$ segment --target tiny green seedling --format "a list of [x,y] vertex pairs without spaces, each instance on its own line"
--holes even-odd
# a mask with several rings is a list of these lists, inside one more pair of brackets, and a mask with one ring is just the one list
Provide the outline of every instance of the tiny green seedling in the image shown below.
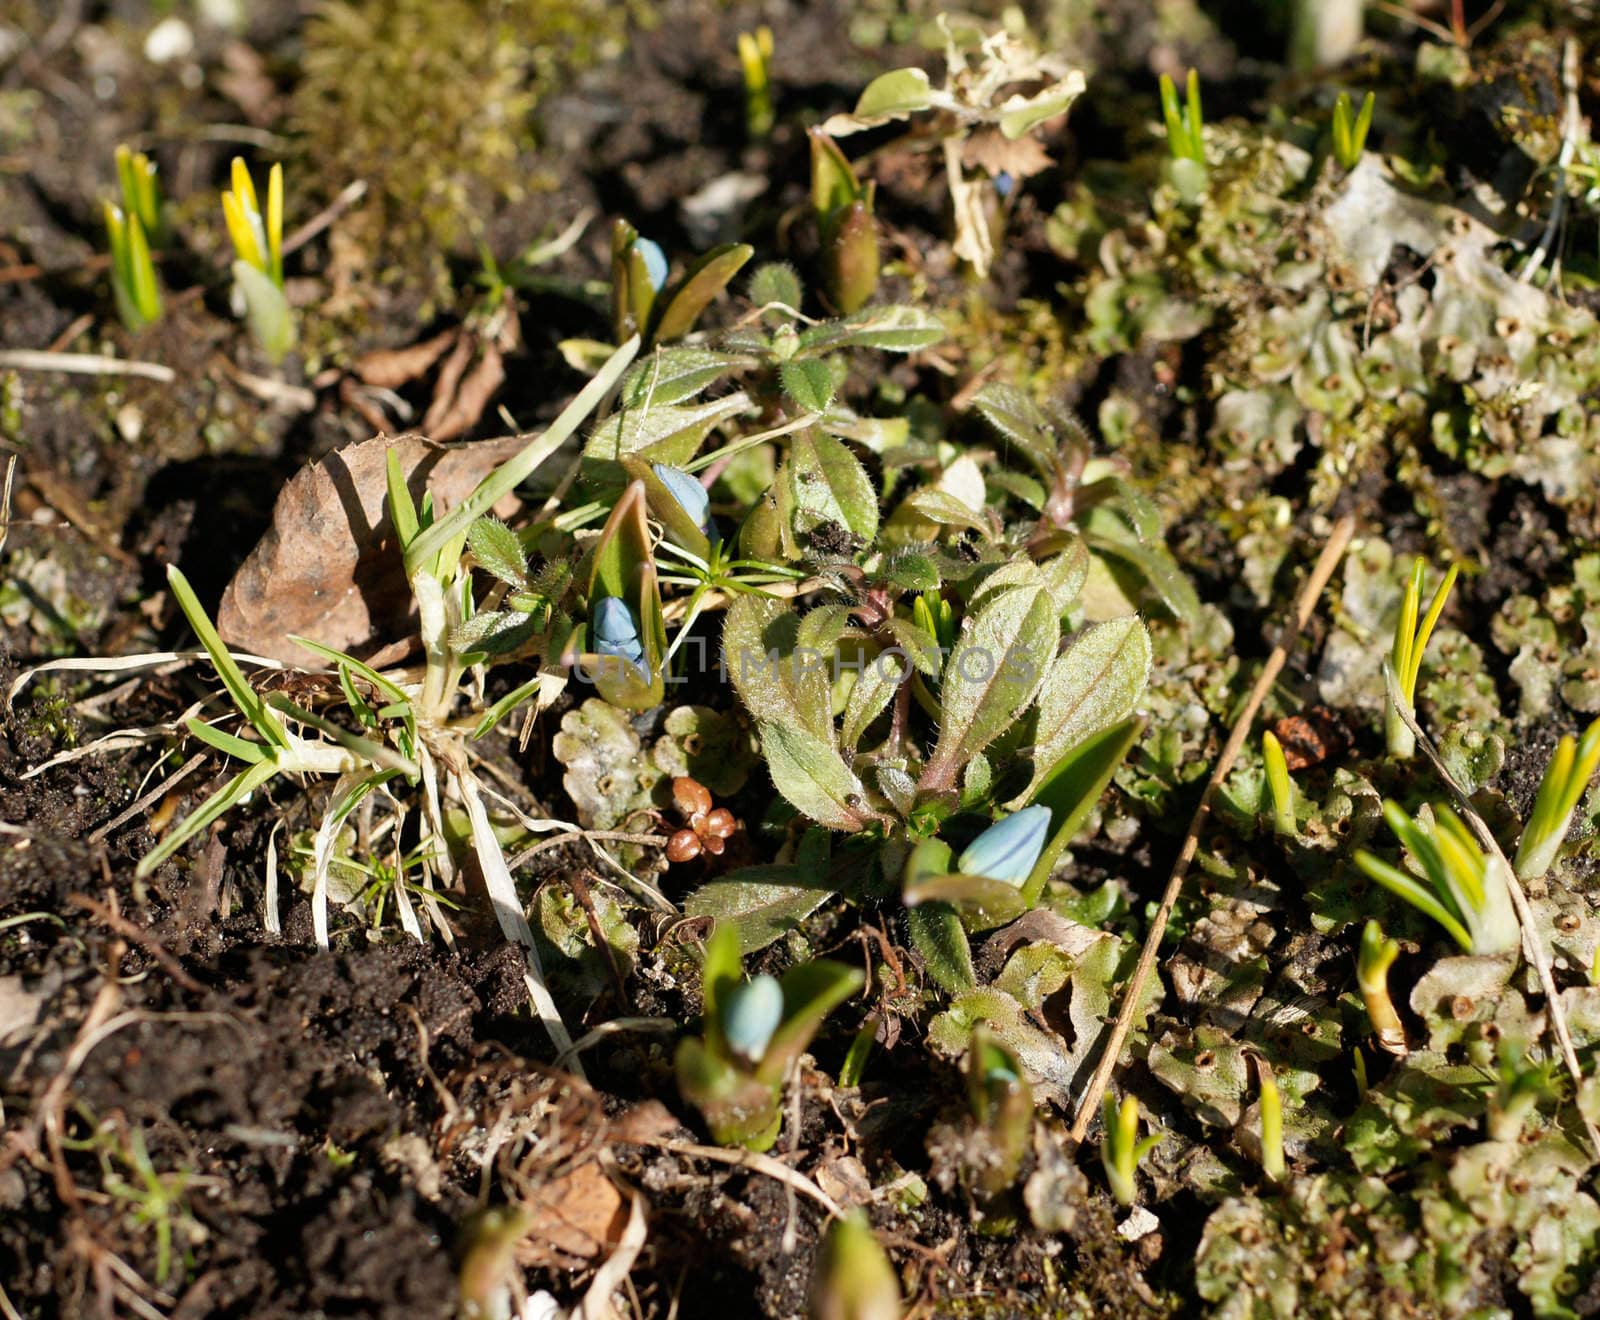
[[266,209],[263,214],[251,175],[243,160],[235,156],[231,168],[232,187],[222,194],[223,217],[237,258],[232,267],[237,295],[256,343],[271,360],[278,361],[294,346],[296,335],[294,320],[284,293],[283,249],[284,189],[282,163],[275,163],[269,172]]
[[1444,804],[1434,804],[1432,821],[1420,816],[1414,820],[1394,801],[1384,801],[1384,817],[1424,875],[1426,886],[1404,871],[1366,851],[1358,850],[1354,859],[1364,873],[1443,926],[1465,952],[1476,954],[1502,954],[1514,951],[1520,942],[1520,930],[1501,862],[1484,854],[1460,817]]
[[1487,1127],[1490,1140],[1510,1142],[1517,1140],[1540,1102],[1559,1094],[1556,1078],[1558,1065],[1555,1059],[1529,1059],[1520,1044],[1503,1038],[1497,1051],[1494,1087],[1487,1104]]
[[1341,168],[1347,171],[1353,170],[1363,154],[1375,107],[1375,94],[1369,91],[1364,97],[1359,113],[1354,112],[1351,98],[1347,92],[1341,92],[1336,100],[1331,125],[1333,152],[1335,159]]
[[1402,1058],[1408,1050],[1404,1028],[1389,992],[1387,976],[1400,951],[1398,943],[1384,935],[1382,928],[1376,920],[1370,919],[1364,925],[1358,952],[1357,980],[1379,1048]]
[[1600,766],[1600,720],[1595,720],[1577,741],[1570,734],[1562,737],[1548,764],[1528,822],[1523,831],[1512,866],[1521,880],[1536,880],[1546,874],[1558,855],[1578,804]]
[[1120,1206],[1131,1207],[1137,1199],[1137,1168],[1142,1159],[1167,1135],[1162,1131],[1154,1131],[1141,1140],[1138,1136],[1139,1122],[1139,1108],[1137,1099],[1131,1095],[1125,1096],[1119,1105],[1109,1092],[1103,1099],[1102,1120],[1101,1158],[1111,1191]]
[[882,1246],[878,1242],[864,1211],[856,1210],[831,1224],[820,1248],[811,1285],[808,1314],[815,1320],[899,1320],[904,1312],[898,1277]]
[[[1390,660],[1399,690],[1408,705],[1415,706],[1415,693],[1423,655],[1458,575],[1459,565],[1450,566],[1419,621],[1425,566],[1420,555],[1415,561],[1402,598],[1400,612],[1396,622]],[[1415,737],[1400,716],[1399,711],[1391,701],[1386,707],[1385,734],[1388,753],[1397,759],[1406,760],[1415,754]]]
[[864,974],[840,963],[821,960],[791,968],[780,980],[762,976],[746,982],[742,973],[739,934],[733,925],[719,925],[707,943],[702,978],[704,1036],[683,1039],[677,1050],[676,1069],[680,1090],[702,1113],[715,1141],[763,1152],[777,1139],[782,1120],[779,1097],[789,1072],[830,1011],[862,987]]
[[122,206],[104,202],[104,213],[111,255],[111,281],[119,317],[130,332],[136,332],[160,318],[163,309],[151,249],[164,241],[166,228],[155,166],[144,153],[134,153],[124,145],[118,145],[115,155]]
[[968,1171],[968,1184],[979,1197],[991,1198],[999,1195],[1015,1184],[1031,1140],[1034,1117],[1034,1099],[1018,1057],[981,1024],[973,1032],[966,1059],[966,1083],[968,1103],[981,1146]]
[[741,32],[738,36],[737,45],[745,92],[745,124],[747,136],[752,142],[766,137],[771,133],[775,120],[770,79],[770,63],[775,49],[771,28],[763,24],[753,32]]
[[1258,1097],[1260,1156],[1263,1171],[1272,1182],[1280,1184],[1285,1180],[1286,1166],[1283,1139],[1283,1110],[1281,1093],[1271,1066],[1261,1054],[1251,1053],[1250,1057],[1257,1071],[1259,1093]]
[[1270,729],[1263,732],[1262,743],[1265,782],[1275,830],[1281,836],[1293,838],[1298,832],[1294,806],[1294,790],[1281,742]]
[[1186,160],[1205,166],[1203,130],[1204,125],[1197,70],[1191,69],[1187,75],[1185,100],[1181,101],[1171,75],[1163,74],[1160,80],[1160,95],[1170,154],[1174,160]]

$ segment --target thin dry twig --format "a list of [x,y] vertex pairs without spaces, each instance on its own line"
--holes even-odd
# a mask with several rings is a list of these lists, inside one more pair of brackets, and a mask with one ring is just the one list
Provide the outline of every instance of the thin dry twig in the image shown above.
[[0,489],[0,550],[3,550],[8,536],[11,523],[11,505],[14,475],[17,462],[16,454],[7,456],[3,485]]
[[701,1158],[759,1172],[794,1188],[824,1208],[833,1218],[844,1218],[844,1210],[812,1180],[773,1157],[744,1149],[722,1148],[669,1138],[648,1138],[635,1141],[624,1137],[618,1137],[625,1144],[649,1146],[692,1158]]
[[171,776],[139,797],[115,817],[90,833],[85,841],[91,845],[98,844],[122,825],[168,793],[174,785],[191,773],[206,759],[208,754],[203,751],[193,755]]
[[[1388,696],[1440,778],[1455,799],[1461,816],[1485,851],[1497,860],[1502,869],[1522,931],[1523,947],[1546,996],[1550,1023],[1565,1065],[1576,1086],[1582,1086],[1583,1076],[1553,972],[1538,936],[1534,916],[1524,890],[1512,866],[1494,836],[1417,721],[1414,710],[1401,693],[1391,666],[1385,661],[1384,672]],[[1578,1108],[1593,1151],[1600,1156],[1600,1130],[1579,1104]]]
[[1346,514],[1334,526],[1295,603],[1293,614],[1262,668],[1220,754],[1191,819],[1160,904],[1101,1058],[1080,1102],[1068,1140],[1073,1149],[1082,1143],[1093,1117],[1099,1112],[1101,1099],[1133,1023],[1144,988],[1151,975],[1166,928],[1197,848],[1202,828],[1209,817],[1213,796],[1230,771],[1249,734],[1256,714],[1288,658],[1289,653],[1341,559],[1355,529],[1354,516]]
[[72,893],[67,896],[68,903],[89,913],[113,931],[135,942],[151,956],[180,988],[193,993],[202,993],[204,987],[186,972],[173,956],[151,934],[125,918],[108,906],[82,894]]
[[366,180],[355,180],[344,188],[327,207],[298,228],[283,241],[282,252],[286,255],[292,253],[332,225],[344,211],[363,198],[369,189]]
[[[644,1197],[635,1189],[627,1187],[630,1206],[629,1216],[620,1239],[609,1257],[596,1273],[580,1304],[573,1313],[574,1320],[607,1320],[618,1313],[612,1301],[613,1295],[624,1285],[646,1242],[648,1234]],[[607,1170],[615,1180],[619,1178],[614,1166],[608,1165]]]
[[121,375],[139,377],[166,384],[176,381],[175,370],[160,364],[100,355],[68,353],[51,353],[38,350],[13,349],[0,351],[0,368],[57,372],[88,375]]

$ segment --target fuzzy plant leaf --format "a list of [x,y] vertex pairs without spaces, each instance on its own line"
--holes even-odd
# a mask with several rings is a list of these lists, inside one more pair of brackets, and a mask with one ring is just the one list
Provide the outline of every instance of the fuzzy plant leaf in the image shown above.
[[1020,389],[1003,383],[990,383],[973,398],[973,405],[993,428],[1008,442],[1022,452],[1040,473],[1048,476],[1056,466],[1057,443],[1053,427],[1040,408]]
[[690,462],[713,427],[742,411],[748,400],[738,393],[717,400],[691,405],[669,405],[620,411],[593,432],[583,450],[582,473],[585,484],[594,489],[617,488],[628,480],[621,462],[627,458],[682,467]]
[[730,374],[753,367],[757,361],[754,357],[699,347],[674,346],[658,348],[633,366],[623,380],[619,396],[623,409],[681,404]]
[[908,353],[930,347],[940,342],[945,336],[944,325],[934,314],[916,306],[891,304],[869,307],[837,320],[824,322],[799,334],[799,356],[814,356],[849,347],[860,347]]
[[1131,616],[1088,626],[1075,636],[1067,650],[1050,663],[1038,696],[1038,721],[1034,739],[1035,774],[1027,789],[1010,805],[1019,806],[1030,800],[1044,780],[1055,771],[1064,754],[1092,736],[1126,720],[1132,714],[1144,692],[1150,673],[1152,653],[1148,630],[1139,618]]
[[945,665],[941,686],[942,707],[939,739],[922,775],[921,790],[937,792],[953,787],[956,772],[1008,728],[1034,698],[1058,642],[1059,625],[1050,596],[1037,579],[1002,588],[983,597],[984,603],[969,617]]
[[879,519],[877,495],[864,468],[844,443],[813,428],[796,434],[787,466],[794,532],[803,539],[824,523],[839,524],[867,543],[876,535]]
[[1103,559],[1131,574],[1136,590],[1141,587],[1147,590],[1169,615],[1180,622],[1192,624],[1200,614],[1200,601],[1193,585],[1164,547],[1147,544],[1128,538],[1110,536],[1090,531],[1085,535],[1089,547]]
[[959,995],[976,988],[977,984],[966,930],[955,908],[948,903],[928,901],[909,908],[906,914],[906,926],[912,945],[924,960],[928,973],[939,986],[951,995]]
[[804,296],[803,286],[794,268],[783,262],[770,262],[759,267],[751,277],[748,288],[748,297],[758,307],[778,306],[798,311]]
[[662,294],[656,305],[656,318],[649,337],[654,343],[675,340],[688,333],[709,304],[722,292],[753,255],[753,248],[746,243],[725,244],[703,255],[686,273],[678,284]]
[[517,535],[505,524],[496,519],[486,516],[475,521],[468,530],[467,539],[468,547],[477,563],[484,569],[505,584],[520,589],[528,586],[528,567],[526,554]]
[[932,524],[936,527],[957,528],[976,532],[985,540],[994,540],[994,532],[981,514],[956,495],[944,490],[929,488],[913,492],[904,499],[896,511],[894,521],[898,524],[910,517],[917,521]]
[[900,686],[909,676],[909,665],[904,658],[889,650],[864,659],[848,698],[839,737],[841,747],[853,751],[858,748],[869,727],[888,707]]
[[824,739],[806,730],[782,724],[758,722],[758,732],[775,788],[798,810],[819,823],[844,832],[854,832],[864,827],[872,817],[864,802],[865,789],[858,777],[846,764],[830,737]]
[[790,399],[806,412],[823,413],[833,401],[835,390],[833,373],[825,361],[813,358],[792,360],[781,364],[779,372],[783,389]]
[[790,863],[745,867],[710,882],[688,895],[682,904],[688,917],[714,917],[719,930],[725,927],[737,933],[740,953],[748,954],[766,947],[792,930],[831,898],[835,891],[821,874]]

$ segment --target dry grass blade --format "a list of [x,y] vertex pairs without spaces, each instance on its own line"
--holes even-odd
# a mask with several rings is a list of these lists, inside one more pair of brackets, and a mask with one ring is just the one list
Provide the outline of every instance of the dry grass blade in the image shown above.
[[602,1320],[618,1314],[612,1298],[623,1285],[638,1258],[648,1236],[644,1197],[637,1191],[629,1188],[630,1214],[620,1241],[596,1274],[578,1307],[573,1312],[573,1320]]
[[1075,1147],[1081,1144],[1100,1103],[1131,1027],[1145,985],[1151,976],[1162,939],[1193,858],[1217,788],[1227,776],[1250,733],[1257,712],[1287,660],[1288,655],[1342,557],[1356,526],[1352,515],[1346,515],[1335,524],[1296,601],[1291,619],[1265,662],[1208,779],[1191,820],[1157,912],[1095,1072],[1080,1101],[1068,1141]]

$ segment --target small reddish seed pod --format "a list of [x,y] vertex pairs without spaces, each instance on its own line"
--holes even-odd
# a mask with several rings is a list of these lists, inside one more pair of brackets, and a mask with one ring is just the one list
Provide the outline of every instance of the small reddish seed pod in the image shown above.
[[687,817],[710,812],[712,808],[712,799],[708,790],[694,778],[684,776],[674,778],[672,788],[674,801],[680,812]]
[[672,863],[681,863],[689,861],[699,856],[702,850],[702,843],[700,838],[692,829],[681,829],[673,834],[669,839],[665,850],[668,861]]
[[702,835],[721,840],[731,837],[738,825],[732,813],[723,808],[715,808],[706,816],[703,827],[699,831]]

